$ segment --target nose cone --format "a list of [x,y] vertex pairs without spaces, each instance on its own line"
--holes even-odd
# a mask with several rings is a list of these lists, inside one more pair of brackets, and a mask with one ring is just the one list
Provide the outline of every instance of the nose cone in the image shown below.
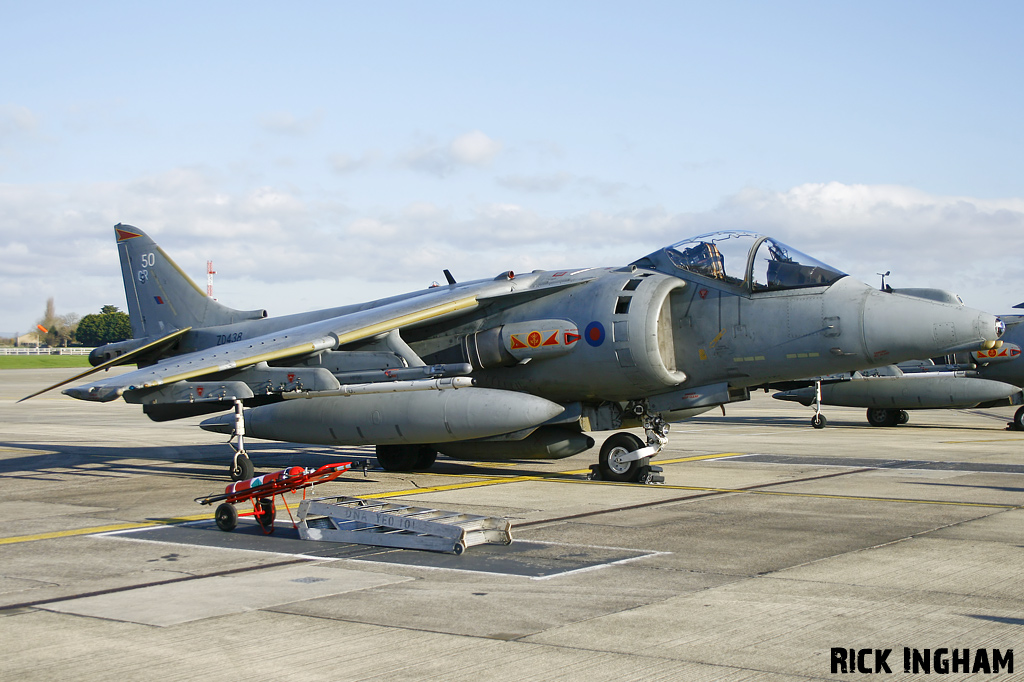
[[867,358],[874,364],[886,364],[933,357],[963,350],[974,350],[993,347],[1005,327],[997,317],[981,311],[963,306],[895,293],[872,291],[865,299],[863,317],[864,344]]

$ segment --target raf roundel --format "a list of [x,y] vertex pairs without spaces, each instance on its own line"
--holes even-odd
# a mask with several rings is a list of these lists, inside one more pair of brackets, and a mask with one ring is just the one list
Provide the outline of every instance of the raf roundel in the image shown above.
[[584,338],[588,344],[594,347],[600,346],[605,341],[605,330],[602,324],[597,321],[592,321],[585,329],[584,334]]

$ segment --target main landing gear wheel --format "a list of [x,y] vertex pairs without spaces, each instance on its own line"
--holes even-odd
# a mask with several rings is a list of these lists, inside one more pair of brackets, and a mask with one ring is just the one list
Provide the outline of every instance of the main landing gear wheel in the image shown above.
[[897,416],[897,424],[902,425],[908,423],[909,419],[909,413],[905,410],[899,410]]
[[436,459],[437,453],[434,449],[426,445],[412,445],[376,445],[376,455],[378,463],[384,470],[397,472],[419,470],[430,468]]
[[250,479],[254,476],[254,465],[245,453],[243,452],[237,454],[230,470],[230,476],[233,481],[238,481]]
[[1024,407],[1020,407],[1015,413],[1013,419],[1012,426],[1013,430],[1024,431]]
[[602,446],[599,457],[599,469],[602,480],[625,482],[637,480],[641,468],[648,465],[650,458],[628,461],[624,461],[620,458],[629,453],[647,446],[645,442],[634,434],[623,432],[615,434],[608,438]]
[[[869,408],[866,413],[868,422],[873,426],[880,427],[893,427],[900,423],[901,417],[898,410],[879,408]],[[906,417],[909,419],[909,415]]]
[[811,419],[812,426],[816,429],[821,429],[825,427],[827,423],[827,420],[825,416],[821,414],[815,414]]
[[215,520],[216,524],[220,530],[228,532],[233,530],[237,526],[238,516],[237,509],[231,503],[222,503],[217,508],[215,512]]

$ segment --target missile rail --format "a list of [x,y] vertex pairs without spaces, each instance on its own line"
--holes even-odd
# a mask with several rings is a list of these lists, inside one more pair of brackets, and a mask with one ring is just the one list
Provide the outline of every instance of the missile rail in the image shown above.
[[483,544],[512,544],[511,522],[504,518],[473,515],[346,496],[305,499],[299,505],[297,514],[299,535],[303,540],[324,541],[445,552],[461,555],[468,547]]

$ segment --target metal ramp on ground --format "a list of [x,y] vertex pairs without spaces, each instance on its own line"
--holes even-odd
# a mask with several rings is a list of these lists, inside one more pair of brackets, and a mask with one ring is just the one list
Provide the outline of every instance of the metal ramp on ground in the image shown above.
[[511,544],[511,522],[505,518],[474,515],[347,496],[306,499],[299,504],[297,515],[299,536],[305,540],[322,541],[447,552],[461,554],[467,547],[483,544]]

